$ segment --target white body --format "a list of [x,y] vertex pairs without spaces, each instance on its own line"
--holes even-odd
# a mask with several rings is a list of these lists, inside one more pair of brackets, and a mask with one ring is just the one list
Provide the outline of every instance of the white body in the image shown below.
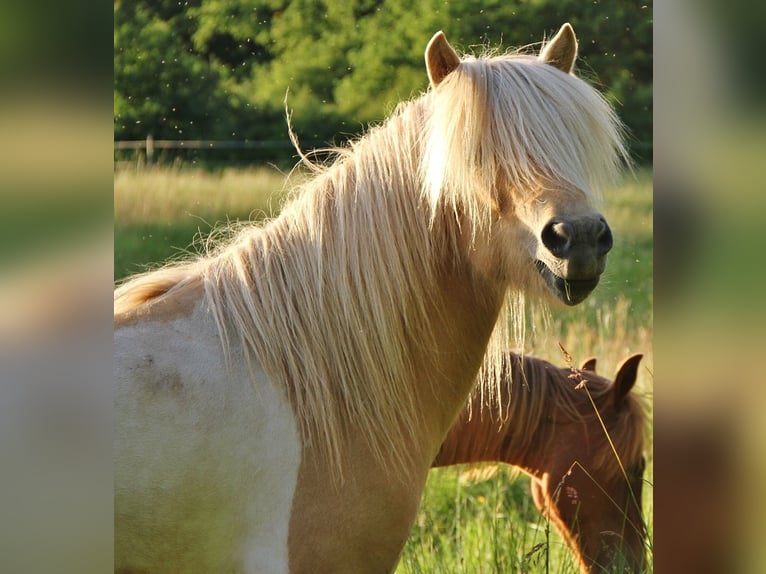
[[251,378],[235,346],[231,369],[226,366],[215,324],[204,309],[204,303],[198,303],[192,314],[161,322],[138,322],[115,330],[116,425],[115,450],[115,513],[119,526],[116,543],[115,571],[207,573],[242,572],[265,574],[288,571],[287,539],[291,505],[300,461],[300,444],[292,411],[283,393],[278,393],[258,369]]

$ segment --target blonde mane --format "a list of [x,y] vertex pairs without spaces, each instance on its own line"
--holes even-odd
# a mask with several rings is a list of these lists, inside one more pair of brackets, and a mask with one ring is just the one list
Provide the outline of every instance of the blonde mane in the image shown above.
[[151,302],[157,302],[176,293],[181,289],[199,278],[199,272],[204,266],[204,260],[167,265],[163,268],[135,275],[115,289],[113,306],[115,319],[139,310],[144,305]]
[[[438,272],[460,257],[468,239],[491,233],[491,200],[509,187],[515,198],[554,179],[565,181],[589,195],[597,194],[614,175],[623,152],[620,123],[601,96],[582,81],[527,56],[510,55],[487,59],[467,59],[436,89],[399,107],[390,118],[338,154],[337,160],[299,188],[296,199],[272,223],[243,230],[232,243],[195,262],[144,275],[126,283],[115,292],[115,314],[129,311],[156,297],[166,297],[191,277],[201,277],[206,303],[218,327],[225,352],[240,345],[249,364],[260,363],[271,382],[286,389],[298,420],[303,444],[318,450],[342,472],[342,445],[351,436],[362,436],[378,460],[396,464],[407,460],[406,448],[416,420],[414,381],[421,366],[413,363],[413,349],[433,346]],[[502,356],[511,334],[523,339],[523,296],[512,292],[492,338],[480,380],[489,397],[499,397]]]
[[[272,380],[286,384],[306,444],[318,449],[331,461],[341,462],[341,446],[351,431],[363,435],[378,459],[386,459],[392,445],[405,445],[405,431],[416,418],[413,383],[419,366],[412,362],[412,345],[434,346],[432,329],[434,309],[429,300],[437,289],[434,235],[420,213],[417,173],[418,130],[411,124],[418,119],[417,105],[405,109],[353,145],[332,166],[304,185],[298,198],[286,208],[278,219],[261,229],[246,230],[205,269],[205,292],[226,343],[237,333],[249,357],[256,357]],[[405,452],[392,453],[401,462]]]
[[541,65],[537,57],[517,53],[489,58],[465,58],[431,95],[433,101],[428,130],[430,134],[423,163],[425,170],[425,188],[435,217],[439,205],[445,203],[455,210],[467,205],[473,221],[489,223],[491,202],[470,201],[478,189],[496,199],[501,186],[509,186],[514,194],[521,197],[545,183],[555,181],[564,183],[583,192],[592,199],[598,199],[606,186],[614,181],[623,162],[629,162],[627,152],[622,143],[624,128],[613,110],[598,92],[583,81],[548,65]]

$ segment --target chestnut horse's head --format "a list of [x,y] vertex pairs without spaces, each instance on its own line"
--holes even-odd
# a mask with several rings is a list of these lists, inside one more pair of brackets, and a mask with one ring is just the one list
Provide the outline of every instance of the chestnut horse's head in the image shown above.
[[557,421],[554,439],[545,455],[545,462],[538,464],[545,471],[532,481],[532,491],[536,506],[552,520],[574,551],[583,571],[589,573],[615,572],[634,573],[644,572],[646,531],[642,516],[642,486],[645,461],[642,453],[644,418],[640,403],[629,394],[635,382],[641,355],[633,355],[621,365],[613,382],[609,382],[593,373],[594,362],[588,362],[580,372],[585,387],[592,397],[581,410],[584,424],[571,421]]

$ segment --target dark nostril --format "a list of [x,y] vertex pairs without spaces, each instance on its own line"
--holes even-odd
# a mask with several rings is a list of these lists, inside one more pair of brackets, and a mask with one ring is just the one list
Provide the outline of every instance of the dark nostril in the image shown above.
[[570,220],[563,220],[556,218],[551,219],[543,228],[541,234],[541,241],[553,256],[564,260],[574,256],[574,252],[581,249],[594,250],[598,256],[604,256],[613,248],[614,240],[610,227],[604,218],[600,216],[596,218],[582,218]]
[[548,222],[542,230],[541,237],[543,244],[554,256],[561,257],[566,254],[570,246],[572,235],[572,231],[569,224],[554,219]]
[[597,245],[599,253],[603,255],[607,253],[612,249],[614,242],[612,233],[610,227],[602,217],[600,221],[601,228],[597,236]]

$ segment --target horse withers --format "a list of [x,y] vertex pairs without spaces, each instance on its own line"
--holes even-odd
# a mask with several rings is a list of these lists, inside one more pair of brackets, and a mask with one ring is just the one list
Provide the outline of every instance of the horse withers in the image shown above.
[[115,291],[115,568],[124,572],[281,572],[387,572],[395,566],[416,515],[428,469],[450,425],[466,401],[480,368],[497,376],[502,369],[501,351],[509,345],[507,325],[523,322],[522,294],[545,296],[575,305],[589,294],[601,276],[612,239],[607,224],[595,208],[596,197],[616,175],[625,152],[619,120],[599,93],[571,73],[578,42],[567,24],[539,54],[460,59],[441,32],[428,43],[425,58],[430,91],[398,107],[390,118],[338,153],[337,161],[316,171],[278,218],[260,227],[252,226],[209,254],[130,279]]
[[613,382],[595,374],[595,359],[587,360],[580,369],[560,368],[539,358],[508,353],[501,390],[502,402],[508,408],[502,412],[484,405],[480,394],[476,393],[447,436],[433,464],[437,467],[464,463],[503,462],[519,468],[530,476],[533,498],[538,509],[549,517],[571,549],[584,574],[624,572],[635,574],[644,571],[646,530],[641,510],[644,463],[643,451],[646,421],[642,403],[630,392],[636,380],[641,354],[628,357],[618,369]]

